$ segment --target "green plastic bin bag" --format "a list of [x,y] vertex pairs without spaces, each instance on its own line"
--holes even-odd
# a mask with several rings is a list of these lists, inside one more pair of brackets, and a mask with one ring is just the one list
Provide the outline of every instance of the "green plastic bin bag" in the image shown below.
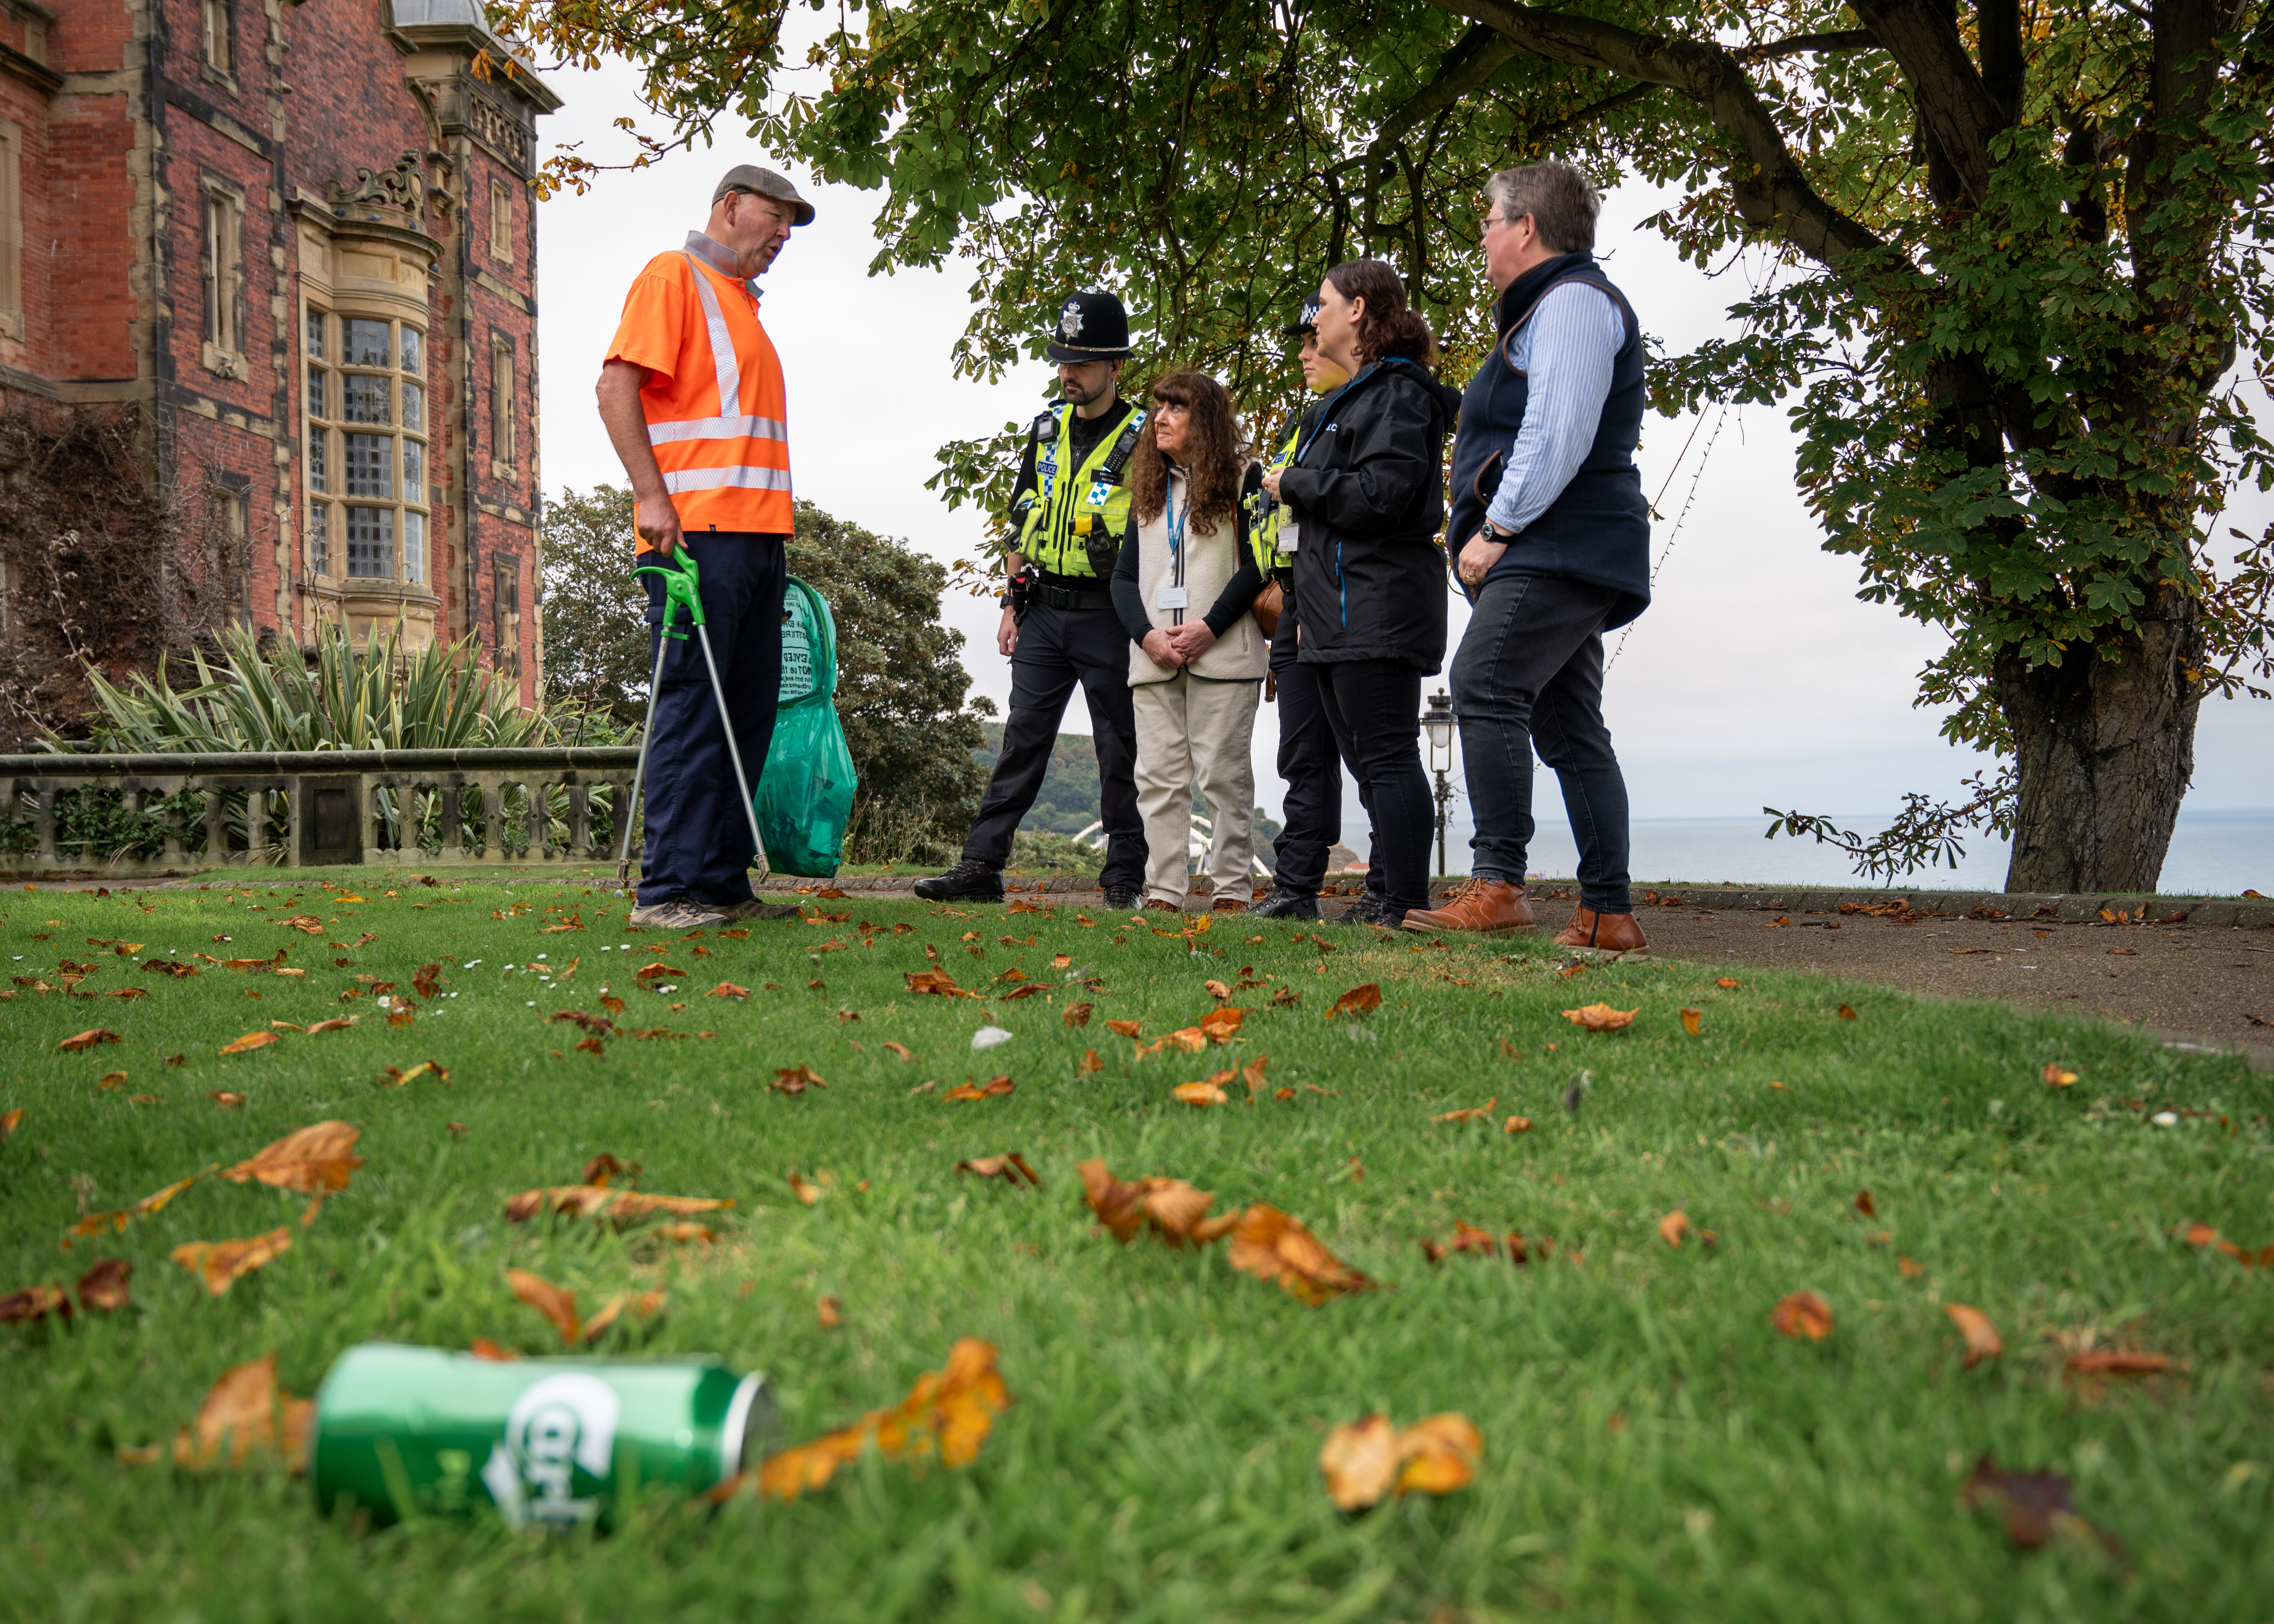
[[833,700],[838,677],[833,616],[821,595],[800,578],[789,576],[785,595],[780,695],[773,737],[755,798],[759,827],[772,871],[805,877],[832,877],[838,872],[858,778]]

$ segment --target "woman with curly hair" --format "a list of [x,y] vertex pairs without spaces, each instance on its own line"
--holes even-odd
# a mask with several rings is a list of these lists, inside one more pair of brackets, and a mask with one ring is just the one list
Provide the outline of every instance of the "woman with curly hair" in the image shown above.
[[1214,378],[1183,370],[1167,374],[1154,385],[1152,410],[1132,462],[1130,515],[1111,584],[1116,609],[1133,640],[1129,674],[1136,719],[1136,783],[1148,851],[1145,907],[1181,911],[1186,895],[1191,798],[1197,786],[1212,824],[1207,865],[1216,911],[1245,911],[1248,906],[1254,782],[1251,752],[1253,726],[1269,650],[1251,611],[1262,583],[1247,542],[1245,489],[1259,477],[1246,453],[1231,395]]
[[1348,738],[1367,793],[1375,839],[1369,864],[1384,871],[1384,899],[1371,892],[1342,921],[1398,928],[1408,910],[1427,909],[1433,805],[1418,746],[1420,680],[1442,668],[1447,635],[1446,563],[1435,538],[1444,520],[1442,454],[1461,397],[1433,377],[1435,342],[1426,321],[1408,306],[1399,274],[1383,261],[1358,260],[1334,267],[1321,287],[1316,322],[1320,355],[1352,375],[1307,425],[1293,458],[1262,481],[1300,525],[1294,591],[1299,619],[1298,660],[1318,670],[1321,700],[1338,733]]

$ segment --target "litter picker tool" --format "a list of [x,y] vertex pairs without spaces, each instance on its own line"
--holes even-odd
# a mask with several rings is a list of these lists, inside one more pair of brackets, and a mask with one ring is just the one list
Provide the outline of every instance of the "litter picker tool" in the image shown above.
[[624,809],[618,870],[619,888],[629,888],[632,819],[641,797],[668,638],[685,641],[686,632],[676,625],[678,610],[684,609],[694,628],[704,655],[743,809],[748,819],[761,880],[769,873],[754,801],[740,754],[721,680],[709,641],[699,588],[699,570],[696,558],[683,545],[672,554],[677,568],[651,563],[636,568],[634,575],[654,574],[663,577],[665,598],[648,707],[629,802]]

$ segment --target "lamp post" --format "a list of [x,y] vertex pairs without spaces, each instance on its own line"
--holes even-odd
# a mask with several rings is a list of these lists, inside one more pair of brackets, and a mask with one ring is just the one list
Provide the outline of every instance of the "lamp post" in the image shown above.
[[1420,728],[1427,735],[1434,781],[1434,797],[1436,808],[1437,873],[1447,873],[1447,837],[1450,790],[1449,771],[1456,718],[1447,692],[1442,688],[1429,698],[1420,718]]

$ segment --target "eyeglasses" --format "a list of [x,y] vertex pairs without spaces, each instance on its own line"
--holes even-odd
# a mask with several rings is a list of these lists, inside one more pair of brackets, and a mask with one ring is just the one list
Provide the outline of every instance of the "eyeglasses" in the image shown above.
[[1488,214],[1481,222],[1482,231],[1487,232],[1495,226],[1504,226],[1513,223],[1503,216]]

